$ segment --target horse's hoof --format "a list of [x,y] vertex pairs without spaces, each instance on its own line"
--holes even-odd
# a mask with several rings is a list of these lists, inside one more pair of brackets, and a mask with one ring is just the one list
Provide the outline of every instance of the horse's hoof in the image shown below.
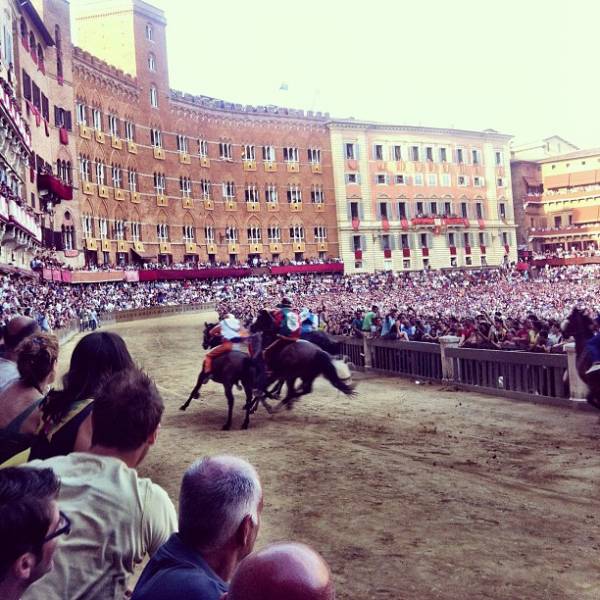
[[249,423],[245,422],[244,422],[241,427],[241,430],[247,430],[249,425]]
[[187,407],[184,403],[184,405],[180,406],[179,410],[184,411],[188,408]]
[[229,431],[231,426],[229,425],[231,424],[225,423],[227,424],[223,425],[222,430],[225,431]]

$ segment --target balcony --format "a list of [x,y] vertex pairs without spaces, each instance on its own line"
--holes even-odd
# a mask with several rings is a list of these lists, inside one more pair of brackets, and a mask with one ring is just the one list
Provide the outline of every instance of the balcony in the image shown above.
[[200,159],[200,166],[205,168],[209,168],[210,166],[210,159],[206,156],[201,156]]
[[206,198],[203,200],[204,209],[207,210],[211,210],[211,212],[214,208],[214,204],[212,199]]
[[529,239],[557,237],[560,236],[567,236],[586,235],[592,233],[596,234],[600,233],[600,224],[592,225],[581,225],[573,224],[559,227],[549,228],[530,228],[528,231],[529,235]]
[[230,242],[227,247],[228,251],[228,254],[238,254],[239,250],[238,245],[236,242]]
[[112,249],[112,245],[110,240],[106,239],[102,239],[101,242],[101,250],[104,252],[110,252]]
[[92,138],[92,129],[87,126],[83,124],[79,124],[79,135],[82,139],[91,140]]
[[217,247],[215,243],[213,242],[208,242],[207,245],[207,254],[211,254],[213,255],[217,253]]
[[292,245],[293,252],[305,252],[305,242],[301,241],[294,241],[293,240]]
[[300,169],[299,166],[299,162],[287,162],[286,164],[286,168],[288,173],[299,173]]
[[37,186],[39,191],[43,191],[46,190],[61,200],[73,200],[73,193],[72,186],[65,184],[57,177],[51,174],[38,174],[37,179]]
[[138,154],[138,149],[137,144],[132,141],[128,141],[127,144],[127,149],[129,153],[136,155]]
[[98,186],[98,193],[99,197],[105,198],[109,198],[109,190],[108,186],[102,184]]
[[191,164],[191,158],[189,154],[185,152],[180,152],[179,155],[179,160],[180,164],[189,165]]
[[124,190],[120,188],[114,188],[114,199],[118,201],[122,201],[125,200],[125,190]]
[[164,160],[165,158],[165,152],[163,148],[161,147],[155,147],[157,146],[153,147],[153,155],[155,159],[160,160]]
[[192,209],[193,207],[193,199],[191,198],[186,197],[182,198],[182,205],[184,209]]
[[96,129],[94,132],[95,140],[99,143],[104,144],[105,142],[105,136],[104,132],[101,131]]
[[243,159],[243,170],[249,172],[256,171],[257,169],[256,165],[256,161],[254,160]]
[[131,192],[131,196],[130,199],[132,203],[139,204],[141,201],[141,193],[139,192]]
[[423,216],[421,217],[416,217],[411,220],[411,224],[416,227],[435,227],[435,218],[431,216]]
[[442,217],[442,224],[448,227],[464,227],[469,225],[468,219],[461,217]]
[[277,165],[275,162],[271,161],[265,161],[264,164],[264,171],[269,173],[276,172],[277,170]]
[[198,248],[195,242],[186,242],[185,245],[185,253],[188,254],[198,254]]
[[162,194],[157,194],[156,197],[156,202],[157,206],[162,207],[167,207],[168,205],[168,199],[166,195]]
[[311,163],[311,172],[314,174],[322,174],[322,165],[319,163]]
[[237,202],[234,200],[230,199],[226,199],[225,202],[225,210],[230,212],[235,211],[237,211]]
[[112,137],[111,135],[111,147],[115,149],[121,150],[123,147],[123,141],[117,136],[113,135]]
[[249,253],[252,254],[261,254],[263,250],[263,246],[262,243],[250,243],[249,246]]
[[12,198],[8,198],[0,197],[5,202],[2,202],[2,207],[9,221],[26,233],[34,237],[38,242],[42,240],[42,235],[41,228],[37,221],[32,209],[21,205]]
[[84,241],[84,246],[86,250],[93,251],[97,251],[98,247],[97,244],[97,240],[94,238],[85,238]]
[[82,186],[82,192],[87,195],[93,195],[95,192],[95,186],[96,185],[91,182],[87,181],[83,181]]
[[159,253],[162,254],[172,254],[171,248],[171,244],[168,242],[159,242]]
[[282,252],[282,244],[279,242],[273,242],[269,243],[269,251],[273,254],[278,254]]
[[246,202],[246,206],[247,212],[254,213],[259,212],[260,210],[260,206],[259,202]]
[[290,212],[299,213],[297,212],[302,212],[302,202],[293,202],[289,204],[290,208]]
[[128,252],[128,242],[127,242],[123,240],[118,240],[117,243],[117,252],[122,253],[124,253]]

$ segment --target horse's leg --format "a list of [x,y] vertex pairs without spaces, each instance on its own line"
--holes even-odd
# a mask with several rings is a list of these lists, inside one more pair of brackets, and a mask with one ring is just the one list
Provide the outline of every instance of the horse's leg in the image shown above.
[[228,405],[228,417],[226,422],[222,428],[224,430],[228,430],[231,428],[232,418],[234,403],[234,398],[232,390],[232,383],[228,383],[224,384],[225,394],[227,399]]
[[180,408],[180,410],[185,411],[188,407],[192,399],[198,399],[200,395],[199,391],[201,387],[204,376],[204,371],[202,370],[198,376],[196,384],[187,400]]
[[251,411],[255,404],[253,401],[253,386],[247,382],[244,383],[244,388],[246,395],[245,413],[245,418],[242,425],[241,429],[247,429],[249,425],[250,415]]

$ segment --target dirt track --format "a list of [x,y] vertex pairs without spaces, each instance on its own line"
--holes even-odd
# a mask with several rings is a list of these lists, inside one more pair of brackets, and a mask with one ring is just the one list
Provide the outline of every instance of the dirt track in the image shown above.
[[[391,378],[361,379],[357,398],[347,399],[320,380],[313,394],[297,404],[295,410],[270,417],[260,408],[247,432],[237,430],[242,422],[241,393],[234,414],[234,429],[230,432],[219,431],[226,418],[226,403],[220,387],[213,383],[206,387],[201,402],[194,401],[186,413],[177,410],[193,385],[200,362],[201,315],[185,315],[119,325],[112,328],[124,336],[135,359],[155,377],[167,405],[160,439],[140,470],[165,487],[176,500],[181,473],[191,461],[202,454],[227,452],[245,456],[259,469],[265,490],[265,511],[258,547],[272,540],[293,539],[305,541],[319,550],[334,569],[339,599],[555,599],[600,600],[600,423],[595,414],[509,401]],[[73,342],[64,347],[61,363],[67,362]]]

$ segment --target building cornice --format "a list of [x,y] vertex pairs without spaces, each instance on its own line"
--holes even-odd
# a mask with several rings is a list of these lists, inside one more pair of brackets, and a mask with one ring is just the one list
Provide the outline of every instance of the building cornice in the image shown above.
[[494,130],[485,130],[481,131],[431,127],[389,124],[377,122],[349,119],[331,119],[328,124],[332,128],[373,131],[382,131],[423,134],[430,134],[457,137],[470,137],[478,139],[490,139],[504,142],[508,142],[513,136],[506,134],[502,134]]

